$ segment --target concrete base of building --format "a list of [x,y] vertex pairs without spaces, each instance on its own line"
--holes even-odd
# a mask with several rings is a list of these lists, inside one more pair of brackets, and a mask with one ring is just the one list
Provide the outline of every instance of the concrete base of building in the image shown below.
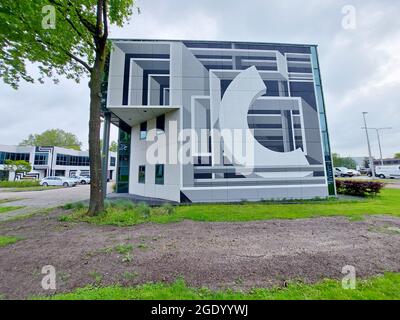
[[327,187],[323,188],[319,185],[316,186],[298,187],[283,186],[279,188],[275,186],[272,188],[260,187],[262,188],[252,187],[243,188],[245,187],[213,188],[189,188],[181,190],[181,202],[206,203],[229,202],[252,201],[261,201],[265,200],[269,201],[294,200],[303,199],[301,200],[306,200],[318,198],[328,198],[328,194]]

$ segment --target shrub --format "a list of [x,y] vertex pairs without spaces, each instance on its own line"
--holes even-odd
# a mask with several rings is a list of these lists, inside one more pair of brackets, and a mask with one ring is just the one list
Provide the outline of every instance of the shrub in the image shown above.
[[135,208],[135,204],[132,201],[123,199],[118,199],[116,200],[108,200],[105,202],[106,208],[114,208],[122,210],[132,210]]
[[380,193],[380,191],[384,186],[385,184],[380,182],[368,181],[343,180],[336,180],[337,193],[355,196],[363,196],[361,197],[370,196],[375,196]]
[[80,210],[86,208],[88,205],[82,202],[76,202],[72,203],[69,203],[65,204],[62,208],[66,210],[72,210],[72,209],[76,210]]
[[170,215],[174,213],[175,211],[175,209],[173,205],[169,203],[166,203],[161,206],[163,212],[164,212],[168,215]]
[[0,181],[0,188],[17,188],[34,187],[39,186],[39,181],[37,180],[21,180],[17,181]]
[[137,206],[137,210],[140,215],[144,218],[149,218],[150,216],[151,211],[149,206],[145,203],[141,203]]
[[163,205],[157,206],[151,208],[151,215],[158,216],[173,215],[175,212],[175,207],[170,203],[164,203]]

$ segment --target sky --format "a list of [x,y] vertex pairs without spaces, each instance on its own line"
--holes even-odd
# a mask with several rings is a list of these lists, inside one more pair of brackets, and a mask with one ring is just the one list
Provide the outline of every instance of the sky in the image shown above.
[[[351,1],[333,0],[257,0],[237,1],[229,0],[138,0],[136,4],[140,9],[140,14],[135,13],[129,23],[122,28],[112,27],[111,38],[122,38],[225,40],[317,44],[318,46],[332,151],[344,156],[364,156],[368,155],[365,131],[361,129],[363,125],[362,112],[367,112],[368,127],[393,127],[381,132],[383,157],[390,157],[400,150],[400,20],[400,4],[398,0],[355,0]],[[22,83],[17,91],[0,82],[0,144],[17,144],[32,133],[39,133],[52,128],[60,128],[76,134],[83,144],[84,149],[88,147],[89,90],[86,77],[79,84],[63,78],[57,86],[47,80],[44,85]],[[371,129],[370,134],[373,157],[379,158],[379,153],[376,132]],[[112,127],[112,139],[117,140],[117,129]],[[35,74],[35,68],[31,65],[29,69]]]

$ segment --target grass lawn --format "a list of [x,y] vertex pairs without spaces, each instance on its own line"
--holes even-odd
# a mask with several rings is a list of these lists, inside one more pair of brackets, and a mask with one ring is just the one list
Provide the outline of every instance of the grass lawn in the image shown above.
[[[386,273],[385,275],[379,276],[366,280],[361,280],[356,283],[356,289],[343,289],[341,285],[341,281],[333,280],[328,280],[312,285],[302,283],[290,282],[286,288],[258,289],[254,289],[248,292],[237,292],[229,290],[225,291],[212,291],[208,289],[195,289],[187,287],[183,280],[178,280],[171,285],[158,283],[154,284],[147,284],[134,287],[123,287],[119,286],[99,287],[89,286],[84,288],[78,289],[73,292],[64,294],[58,294],[46,299],[73,300],[81,300],[85,299],[96,300],[132,300],[136,299],[147,300],[246,300],[312,300],[317,299],[322,300],[330,300],[341,299],[345,300],[354,299],[361,300],[400,299],[400,273]],[[42,297],[34,297],[37,299]]]
[[22,208],[24,207],[22,206],[8,206],[6,207],[0,207],[0,214],[15,210]]
[[39,186],[39,181],[37,180],[19,180],[15,181],[0,181],[0,188],[17,188],[32,187]]
[[362,219],[362,215],[375,214],[386,214],[400,217],[400,189],[383,189],[380,195],[359,201],[342,200],[306,201],[301,203],[285,204],[271,202],[231,204],[205,204],[183,205],[174,207],[170,206],[165,206],[150,208],[144,205],[135,205],[126,201],[119,203],[110,204],[106,213],[93,217],[85,216],[86,208],[81,204],[76,206],[72,205],[65,207],[71,209],[75,208],[72,213],[61,217],[62,221],[88,222],[100,225],[107,225],[128,226],[147,222],[162,223],[178,222],[183,220],[206,221],[220,222],[225,221],[233,222],[275,219],[296,219],[326,216],[346,216],[352,219]]
[[4,236],[0,236],[0,247],[3,247],[14,243],[21,239],[17,237]]
[[22,199],[16,198],[10,198],[6,199],[0,199],[0,204],[1,204],[14,201],[20,200]]
[[52,186],[44,187],[39,185],[39,181],[37,180],[24,180],[20,181],[0,181],[0,189],[5,192],[13,192],[34,191],[41,191],[45,190],[61,188],[61,187],[56,186]]

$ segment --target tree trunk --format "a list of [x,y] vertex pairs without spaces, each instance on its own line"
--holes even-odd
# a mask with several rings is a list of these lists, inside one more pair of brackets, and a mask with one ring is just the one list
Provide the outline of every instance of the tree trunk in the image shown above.
[[89,146],[90,168],[91,181],[90,188],[90,201],[88,215],[96,215],[104,211],[104,194],[106,191],[107,186],[103,186],[102,179],[101,151],[100,144],[100,130],[101,122],[100,118],[101,114],[101,85],[105,62],[104,54],[97,54],[91,75],[91,79],[89,84],[90,90],[90,108],[89,131]]

